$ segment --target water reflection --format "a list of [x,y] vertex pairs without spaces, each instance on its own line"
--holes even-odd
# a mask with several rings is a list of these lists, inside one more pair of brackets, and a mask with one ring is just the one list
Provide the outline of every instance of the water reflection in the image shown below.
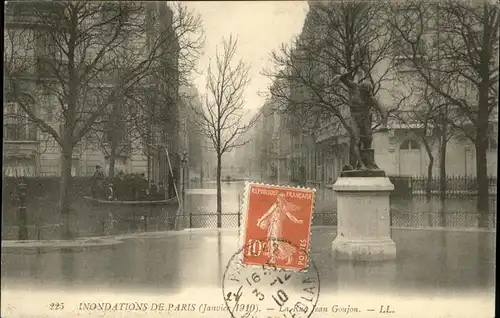
[[112,248],[89,249],[78,251],[53,251],[40,254],[2,253],[2,276],[5,280],[2,285],[12,285],[33,283],[45,286],[56,285],[72,286],[76,288],[89,286],[99,286],[105,288],[120,289],[136,285],[146,287],[147,289],[156,288],[171,290],[175,290],[182,287],[181,281],[183,277],[177,272],[178,268],[182,267],[180,253],[187,255],[183,263],[188,263],[194,256],[183,245],[189,242],[179,244],[179,240],[171,239],[167,242],[163,240],[147,239],[134,239]]
[[221,269],[225,267],[225,264],[223,264],[223,257],[222,240],[222,236],[221,232],[217,232],[217,255],[218,269],[220,269],[216,272],[219,274],[218,277],[218,281],[222,282],[223,277]]
[[[25,285],[35,285],[39,288],[47,288],[50,284],[85,289],[133,290],[137,292],[176,292],[195,287],[220,288],[223,272],[232,255],[238,251],[238,239],[236,231],[199,231],[188,234],[169,235],[165,234],[128,240],[112,249],[86,250],[76,253],[53,252],[38,255],[2,253],[2,286],[7,288]],[[445,292],[450,290],[467,291],[492,291],[494,287],[495,247],[495,233],[483,231],[450,231],[393,229],[393,237],[398,249],[396,261],[372,263],[336,261],[331,252],[331,244],[336,234],[333,228],[318,228],[313,230],[311,252],[320,274],[322,290],[332,290],[343,291],[371,289],[393,292],[418,291],[438,291]]]
[[[186,191],[185,206],[186,213],[183,217],[182,222],[186,228],[217,228],[216,208],[217,204],[216,199],[216,183],[205,183],[202,188],[194,189],[189,189]],[[240,203],[244,182],[233,182],[229,183],[225,182],[222,185],[222,213],[224,214],[221,219],[223,228],[239,227],[239,219],[238,214],[240,210]]]
[[62,249],[60,253],[59,254],[60,257],[61,275],[62,280],[68,283],[72,282],[74,278],[78,276],[78,274],[75,270],[75,253],[70,249]]
[[[45,289],[52,285],[86,290],[105,289],[120,291],[175,293],[189,288],[206,287],[214,288],[214,293],[219,291],[224,269],[231,257],[238,250],[238,230],[200,231],[175,233],[149,234],[145,237],[126,240],[123,244],[108,248],[82,250],[76,253],[63,251],[40,254],[2,253],[2,288],[10,288],[32,285],[37,289]],[[397,257],[395,261],[376,263],[337,262],[332,256],[331,244],[336,234],[335,228],[315,228],[312,232],[311,254],[319,271],[322,290],[328,291],[371,290],[401,293],[418,291],[448,293],[452,291],[474,292],[479,291],[493,292],[495,284],[495,243],[496,233],[485,231],[424,230],[393,228],[392,237],[397,246]],[[479,222],[476,213],[462,213],[461,224],[453,220],[453,208],[464,206],[454,202],[446,202],[443,208],[435,210],[432,202],[430,207],[417,202],[414,206],[393,200],[392,207],[399,212],[399,224],[419,224],[426,227],[443,226],[465,226]],[[215,196],[208,187],[198,193],[188,194],[193,211],[209,211],[211,215],[198,214],[197,227],[215,227]],[[238,206],[238,194],[243,187],[243,183],[224,184],[223,199],[232,204],[235,210]],[[222,218],[224,227],[237,227],[230,220],[236,216]],[[427,212],[418,212],[417,206],[426,206]],[[222,211],[229,214],[231,209]]]
[[[396,227],[407,227],[430,228],[440,227],[459,228],[484,227],[491,228],[496,227],[496,197],[491,197],[490,208],[490,213],[481,215],[477,211],[477,202],[475,197],[453,198],[441,200],[437,197],[425,198],[417,195],[412,198],[391,197],[391,205],[392,225]],[[185,227],[200,228],[216,228],[217,221],[215,214],[216,208],[216,183],[204,183],[200,189],[188,189],[186,199],[186,212],[189,215],[183,216]],[[243,182],[222,182],[222,189],[223,215],[222,222],[222,227],[238,227],[238,212],[241,208],[240,201],[244,184]],[[336,210],[337,206],[335,194],[332,189],[322,187],[317,189],[317,200],[313,225],[336,225]]]
[[38,277],[40,269],[43,267],[42,259],[43,259],[41,255],[37,254],[36,253],[35,257],[31,258],[31,261],[28,262],[29,268],[29,273],[31,277]]

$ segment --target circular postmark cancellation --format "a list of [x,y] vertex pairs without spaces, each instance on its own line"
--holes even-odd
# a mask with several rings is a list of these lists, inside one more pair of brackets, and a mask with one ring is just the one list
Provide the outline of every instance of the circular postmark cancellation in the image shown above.
[[[274,263],[272,258],[263,265],[247,265],[242,262],[244,251],[248,250],[244,246],[232,256],[225,269],[222,284],[222,289],[225,305],[232,318],[260,318],[264,317],[307,318],[311,316],[319,299],[320,289],[320,280],[319,273],[311,257],[307,255],[309,260],[308,269],[292,270],[278,266]],[[288,240],[278,239],[275,241],[293,245]]]

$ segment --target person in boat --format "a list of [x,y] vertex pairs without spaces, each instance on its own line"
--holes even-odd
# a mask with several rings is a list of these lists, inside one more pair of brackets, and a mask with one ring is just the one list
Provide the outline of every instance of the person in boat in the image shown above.
[[164,182],[162,181],[160,181],[158,185],[157,198],[155,199],[160,200],[165,200],[165,194],[166,188],[165,190]]
[[169,176],[168,181],[168,199],[176,197],[176,192],[175,188],[176,184],[177,181],[175,175],[176,177],[177,171],[173,169],[172,173],[173,174]]
[[149,186],[150,184],[148,180],[145,175],[145,173],[141,173],[138,179],[137,180],[137,184],[139,192],[139,200],[146,200],[149,194]]
[[96,165],[96,169],[92,177],[92,196],[95,198],[102,198],[104,194],[104,174],[101,169],[101,165]]
[[117,199],[115,193],[114,187],[115,187],[113,183],[111,182],[109,182],[106,187],[105,190],[105,196],[106,200],[110,201],[114,201]]
[[125,179],[125,183],[126,187],[124,195],[124,201],[133,201],[137,199],[137,193],[136,176],[133,174],[129,174]]
[[115,179],[113,182],[114,186],[114,195],[117,200],[124,200],[126,192],[126,183],[124,171],[120,170]]
[[154,181],[155,180],[150,180],[149,189],[149,200],[157,200],[158,193],[158,189]]

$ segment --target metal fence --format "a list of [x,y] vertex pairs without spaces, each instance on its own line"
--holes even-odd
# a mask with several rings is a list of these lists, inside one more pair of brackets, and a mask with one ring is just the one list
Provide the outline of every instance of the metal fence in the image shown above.
[[[421,196],[429,194],[434,195],[440,195],[441,191],[440,190],[441,179],[438,177],[433,178],[429,181],[428,177],[422,176],[413,177],[393,176],[389,176],[395,187],[393,195],[398,196]],[[444,192],[445,197],[477,196],[478,192],[478,182],[476,177],[464,176],[452,176],[446,178],[445,182],[446,186],[446,190]],[[497,177],[489,177],[488,182],[489,196],[496,196],[497,192]]]
[[[427,228],[441,227],[454,228],[470,228],[479,227],[496,228],[496,196],[490,196],[489,211],[486,215],[477,212],[476,178],[457,177],[447,179],[447,198],[444,202],[438,196],[434,196],[430,199],[424,195],[427,182],[426,178],[419,178],[391,177],[396,189],[396,195],[391,195],[391,226],[396,227]],[[194,206],[187,209],[185,215],[169,216],[165,214],[155,216],[139,211],[126,218],[117,219],[96,217],[86,220],[80,220],[72,225],[72,230],[81,237],[110,235],[123,233],[174,230],[193,228],[217,228],[217,214],[207,212],[212,212],[212,208],[197,210]],[[317,187],[317,200],[312,221],[312,226],[337,226],[337,208],[335,192],[331,188],[323,187]],[[35,240],[60,238],[62,224],[29,224],[28,229],[28,239]],[[223,228],[241,228],[242,221],[241,204],[238,204],[238,209],[232,213],[223,213],[221,219]],[[2,224],[2,239],[18,239],[19,226]],[[438,194],[439,184],[439,178],[432,179],[433,194]],[[496,178],[489,179],[491,193],[496,193]],[[233,198],[235,203],[241,203],[241,197]],[[232,202],[232,194],[226,199]],[[398,195],[404,193],[409,195]]]
[[[187,214],[169,218],[147,218],[139,216],[134,220],[129,219],[113,220],[104,220],[92,227],[74,225],[73,230],[80,237],[86,237],[101,236],[140,232],[169,231],[175,230],[203,228],[217,228],[217,214]],[[418,228],[475,228],[479,227],[492,229],[496,228],[496,213],[481,215],[477,213],[467,213],[463,211],[429,212],[413,212],[403,211],[391,207],[391,227]],[[42,225],[28,225],[28,240],[42,240],[59,239],[63,229],[63,224]],[[314,212],[312,220],[312,226],[337,226],[337,213],[335,211],[322,213]],[[242,223],[241,215],[237,213],[226,213],[221,215],[222,228],[240,228]],[[7,225],[2,228],[2,240],[14,240],[18,238],[19,226]]]

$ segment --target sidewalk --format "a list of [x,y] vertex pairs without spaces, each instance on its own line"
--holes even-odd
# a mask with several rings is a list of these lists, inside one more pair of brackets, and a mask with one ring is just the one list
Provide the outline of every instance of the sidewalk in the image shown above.
[[[27,285],[42,289],[49,284],[60,291],[63,286],[87,290],[108,289],[113,292],[127,290],[141,291],[179,292],[191,287],[220,287],[223,275],[229,261],[240,249],[237,229],[230,230],[203,229],[174,232],[152,232],[106,238],[94,239],[95,250],[89,240],[83,244],[79,241],[68,242],[64,245],[57,241],[60,250],[49,253],[33,254],[24,251],[35,250],[42,244],[22,244],[32,247],[2,254],[2,283],[4,287],[26,289]],[[332,254],[331,245],[337,233],[333,226],[312,229],[310,254],[321,276],[321,289],[326,292],[340,289],[344,291],[376,289],[379,293],[387,292],[404,293],[410,291],[421,293],[473,293],[484,292],[491,293],[494,287],[495,251],[496,234],[482,231],[432,231],[394,229],[392,235],[397,248],[396,260],[385,262],[353,262],[336,260]],[[61,246],[71,245],[80,250],[76,253],[68,253]],[[99,243],[105,247],[100,250]]]
[[76,251],[91,248],[99,248],[122,244],[123,241],[109,237],[92,237],[90,238],[82,238],[71,240],[28,240],[24,241],[16,240],[2,240],[1,247],[2,252],[33,252],[44,252],[60,250],[67,250]]
[[[46,252],[64,249],[69,249],[75,251],[92,248],[104,248],[124,243],[124,240],[143,238],[162,238],[172,236],[199,235],[212,235],[220,233],[226,236],[233,236],[237,237],[243,229],[233,228],[197,228],[193,229],[186,229],[175,231],[162,231],[140,232],[127,233],[96,237],[87,237],[70,240],[28,240],[24,241],[14,240],[1,240],[1,252],[27,251]],[[399,232],[427,231],[436,232],[463,232],[492,233],[496,234],[496,229],[468,228],[449,228],[443,227],[429,228],[407,227],[399,227],[393,226],[392,229]],[[335,230],[337,226],[313,226],[311,232],[320,232],[326,229]]]
[[203,235],[212,235],[218,232],[231,235],[238,235],[238,228],[232,228],[215,229],[207,228],[201,228],[199,229],[187,229],[176,231],[165,231],[143,232],[128,233],[97,237],[85,237],[72,240],[27,240],[23,241],[17,240],[1,240],[1,248],[2,252],[27,252],[31,251],[40,253],[41,252],[57,251],[62,249],[75,251],[93,248],[103,248],[125,243],[122,240],[142,238],[161,238],[170,236],[199,234]]

